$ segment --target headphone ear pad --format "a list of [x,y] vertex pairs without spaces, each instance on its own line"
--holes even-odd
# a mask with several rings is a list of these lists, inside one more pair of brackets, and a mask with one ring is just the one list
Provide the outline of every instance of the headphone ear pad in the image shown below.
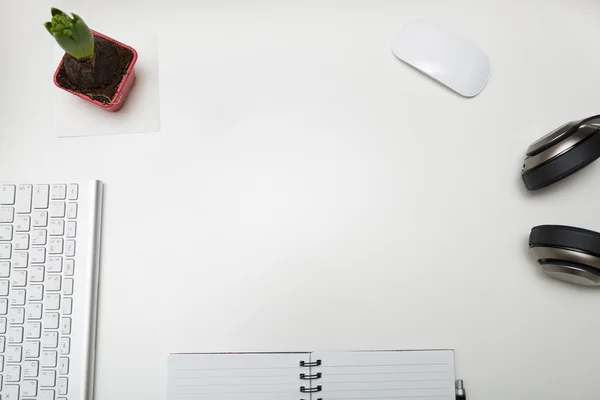
[[558,225],[542,225],[532,228],[529,241],[531,246],[539,246],[561,248],[570,249],[590,254],[600,258],[600,233],[589,230],[574,227]]
[[590,286],[600,286],[600,234],[596,232],[579,228],[559,225],[542,225],[532,228],[529,239],[530,252],[543,267],[543,271],[554,278],[578,284]]

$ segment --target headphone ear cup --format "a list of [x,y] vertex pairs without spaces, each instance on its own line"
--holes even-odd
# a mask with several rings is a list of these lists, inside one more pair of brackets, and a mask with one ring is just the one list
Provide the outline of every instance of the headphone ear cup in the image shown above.
[[542,271],[547,275],[555,279],[574,284],[585,286],[600,286],[600,270],[573,263],[557,262],[549,262],[542,265]]
[[522,172],[522,178],[528,190],[535,190],[543,188],[561,180],[580,170],[600,157],[600,129],[594,125],[581,126],[577,132],[555,143],[549,148],[540,153],[527,153],[532,155],[526,157]]
[[593,231],[573,227],[557,225],[542,225],[532,228],[529,239],[530,252],[542,266],[542,270],[553,278],[577,284],[589,286],[600,286],[600,234]]

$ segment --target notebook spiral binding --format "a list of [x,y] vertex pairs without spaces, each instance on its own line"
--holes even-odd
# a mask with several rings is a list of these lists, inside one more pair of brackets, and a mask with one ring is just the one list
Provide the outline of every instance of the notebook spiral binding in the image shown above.
[[[299,379],[305,381],[310,381],[317,380],[322,378],[322,373],[319,372],[314,374],[308,374],[302,373],[299,375]],[[313,388],[312,383],[308,389],[306,386],[300,386],[300,393],[317,393],[322,391],[322,386],[318,385]],[[322,365],[322,361],[319,359],[313,362],[300,361],[298,366],[308,368],[317,367]],[[322,400],[322,398],[318,398],[315,400]],[[299,400],[307,400],[302,398]]]

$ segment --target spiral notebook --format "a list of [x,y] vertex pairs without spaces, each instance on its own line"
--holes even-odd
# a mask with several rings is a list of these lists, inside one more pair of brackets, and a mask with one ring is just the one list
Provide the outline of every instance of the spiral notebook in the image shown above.
[[371,400],[375,399],[396,400],[454,400],[454,352],[450,350],[423,350],[419,351],[366,351],[287,353],[230,353],[208,354],[171,354],[168,361],[168,400],[339,400]]

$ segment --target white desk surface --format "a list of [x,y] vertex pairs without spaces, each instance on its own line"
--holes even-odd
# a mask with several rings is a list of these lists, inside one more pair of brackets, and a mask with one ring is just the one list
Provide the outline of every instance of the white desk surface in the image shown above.
[[[465,380],[471,400],[598,399],[599,392],[600,293],[544,278],[527,251],[527,238],[532,225],[562,223],[599,230],[600,163],[595,163],[563,183],[533,195],[525,191],[519,174],[526,145],[564,122],[598,113],[600,85],[600,3],[594,0],[410,1],[255,1],[127,0],[79,1],[67,8],[81,14],[95,29],[110,34],[111,28],[128,23],[158,36],[162,131],[158,133],[67,139],[53,138],[53,43],[41,25],[49,14],[47,0],[3,0],[0,4],[0,172],[3,179],[43,182],[69,179],[100,179],[106,183],[98,346],[96,400],[165,399],[166,357],[171,352],[257,350],[455,348],[458,373]],[[428,17],[464,35],[485,50],[492,62],[492,78],[483,92],[472,100],[461,98],[401,63],[391,54],[390,43],[403,22],[414,16]]]

